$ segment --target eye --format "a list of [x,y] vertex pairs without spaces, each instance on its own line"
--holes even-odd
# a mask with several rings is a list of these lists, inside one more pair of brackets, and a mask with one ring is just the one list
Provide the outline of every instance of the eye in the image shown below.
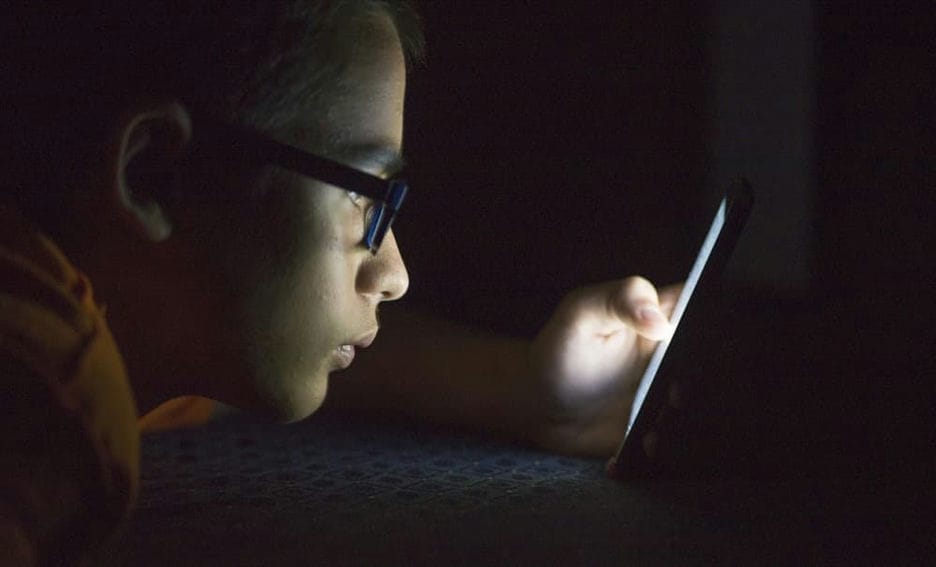
[[361,195],[355,192],[351,191],[346,191],[347,194],[352,203],[359,208],[363,208],[365,204],[364,199]]
[[346,191],[348,197],[358,211],[359,211],[366,225],[372,217],[374,206],[373,208],[374,202],[370,199],[363,196],[358,193],[351,191]]

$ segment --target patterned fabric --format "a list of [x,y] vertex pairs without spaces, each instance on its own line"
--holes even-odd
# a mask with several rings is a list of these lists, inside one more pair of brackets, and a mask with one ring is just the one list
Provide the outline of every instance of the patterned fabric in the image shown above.
[[776,479],[706,478],[659,479],[652,482],[628,483],[607,479],[602,461],[564,457],[451,428],[371,417],[366,420],[324,411],[301,423],[285,426],[237,418],[216,422],[202,429],[161,433],[143,438],[141,495],[137,513],[102,567],[302,566],[309,565],[411,566],[622,565],[935,565],[936,550],[932,530],[936,517],[936,488],[930,483],[853,482],[840,477],[817,485],[814,480],[796,479],[798,462],[778,470]]
[[[606,479],[601,461],[558,456],[491,437],[425,423],[390,419],[375,421],[326,410],[298,424],[267,423],[240,416],[218,421],[203,428],[154,434],[143,437],[141,493],[138,508],[124,535],[103,566],[194,565],[488,565],[488,560],[456,560],[462,553],[484,552],[492,521],[514,527],[511,517],[519,512],[527,516],[516,525],[531,526],[529,516],[564,518],[595,514],[613,525],[634,524],[633,511],[625,505],[632,499],[623,484]],[[517,539],[505,536],[499,540],[505,554],[516,553]],[[501,564],[567,564],[560,561],[517,561],[521,554]],[[539,538],[529,538],[529,547],[543,547]]]
[[[183,508],[238,506],[269,507],[274,515],[284,504],[313,511],[333,525],[384,510],[431,507],[459,513],[499,503],[537,507],[548,506],[559,482],[578,485],[577,490],[588,489],[588,481],[613,491],[615,482],[606,483],[602,461],[565,457],[445,427],[391,420],[376,422],[325,409],[302,423],[285,425],[254,420],[246,416],[233,417],[195,431],[173,431],[144,437],[142,487],[138,513],[143,516]],[[568,489],[563,507],[569,507]]]

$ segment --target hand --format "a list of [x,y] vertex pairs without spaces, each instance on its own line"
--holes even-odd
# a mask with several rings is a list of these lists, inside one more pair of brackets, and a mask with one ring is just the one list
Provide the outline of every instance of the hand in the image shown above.
[[607,457],[615,451],[623,436],[638,382],[657,342],[672,335],[673,327],[668,321],[682,286],[670,286],[659,291],[645,278],[633,277],[575,290],[563,300],[552,318],[538,335],[531,348],[531,402],[540,404],[541,416],[533,434],[535,442],[551,450],[573,454]]

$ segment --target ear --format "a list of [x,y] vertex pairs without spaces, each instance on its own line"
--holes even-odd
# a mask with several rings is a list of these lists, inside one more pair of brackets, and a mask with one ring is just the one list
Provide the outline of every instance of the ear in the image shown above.
[[169,216],[165,200],[177,178],[184,156],[192,138],[192,127],[190,114],[186,108],[177,102],[165,102],[156,104],[143,105],[123,114],[115,129],[109,169],[112,173],[108,200],[128,228],[144,240],[157,243],[166,239],[172,234],[172,220]]

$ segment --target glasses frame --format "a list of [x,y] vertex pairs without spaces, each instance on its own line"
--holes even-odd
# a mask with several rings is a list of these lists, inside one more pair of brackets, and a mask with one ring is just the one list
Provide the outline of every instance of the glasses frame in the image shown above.
[[332,160],[275,140],[250,129],[202,117],[197,121],[209,129],[211,142],[223,146],[226,156],[272,164],[349,192],[353,192],[370,199],[374,202],[374,208],[367,223],[362,243],[372,254],[376,254],[398,213],[409,191],[408,183],[400,178],[385,179]]

